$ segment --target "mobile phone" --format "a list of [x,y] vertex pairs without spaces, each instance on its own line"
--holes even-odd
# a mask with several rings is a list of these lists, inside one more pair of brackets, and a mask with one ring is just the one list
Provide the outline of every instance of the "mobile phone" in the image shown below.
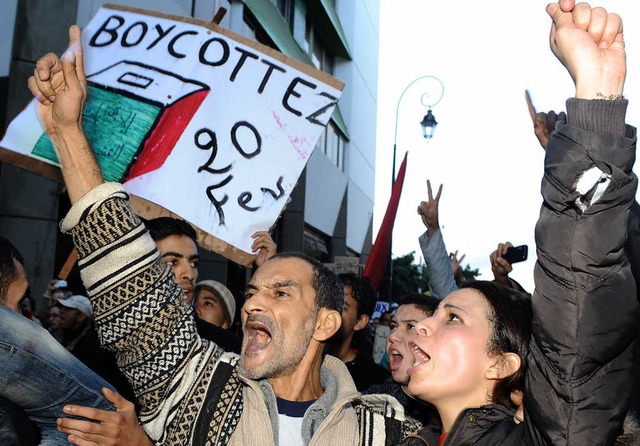
[[527,260],[528,252],[528,245],[519,245],[521,246],[512,247],[508,248],[506,252],[502,257],[505,260],[511,264],[521,262]]

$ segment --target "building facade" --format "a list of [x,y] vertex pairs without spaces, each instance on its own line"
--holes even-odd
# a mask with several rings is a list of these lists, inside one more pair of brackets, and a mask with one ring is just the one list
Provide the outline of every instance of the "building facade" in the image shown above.
[[[272,47],[289,56],[327,72],[346,84],[343,96],[291,196],[291,200],[276,225],[273,236],[280,251],[303,251],[327,263],[333,262],[336,256],[355,256],[364,264],[371,247],[375,168],[379,16],[379,0],[122,0],[109,2],[210,21],[222,7],[226,10],[221,26]],[[105,1],[98,0],[3,0],[0,4],[0,120],[3,130],[32,98],[25,84],[39,57],[48,52],[62,53],[67,45],[67,27],[74,22],[83,27]],[[69,207],[63,185],[7,164],[0,163],[0,234],[12,240],[24,254],[34,297],[38,298],[49,280],[57,275],[71,252],[71,241],[59,232],[58,223]],[[249,271],[215,254],[203,250],[200,277],[224,281],[233,289],[243,289]],[[69,282],[78,284],[79,279],[72,275]]]

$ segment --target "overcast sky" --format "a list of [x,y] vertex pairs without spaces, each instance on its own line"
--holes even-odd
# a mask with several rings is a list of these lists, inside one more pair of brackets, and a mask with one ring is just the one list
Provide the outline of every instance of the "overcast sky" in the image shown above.
[[[488,258],[500,241],[529,245],[529,261],[514,266],[513,277],[533,292],[532,272],[535,259],[533,231],[541,203],[540,184],[544,154],[534,135],[523,92],[528,88],[538,111],[564,110],[564,101],[575,93],[570,77],[550,51],[548,43],[550,20],[544,9],[548,1],[530,0],[519,2],[504,0],[446,2],[431,0],[382,0],[381,4],[376,181],[374,219],[374,241],[387,205],[391,187],[391,165],[398,100],[404,89],[416,78],[426,75],[437,76],[444,84],[444,96],[432,110],[439,124],[432,142],[422,139],[419,122],[428,110],[419,102],[423,94],[438,95],[429,80],[416,82],[403,96],[398,112],[397,167],[405,152],[409,152],[408,169],[394,231],[393,257],[416,251],[416,262],[421,256],[417,238],[425,229],[416,211],[419,202],[427,197],[426,179],[430,179],[435,189],[443,182],[444,188],[440,203],[440,221],[448,250],[466,254],[464,262],[481,271],[483,279],[493,279]],[[640,42],[640,4],[626,0],[604,0],[596,3],[623,17],[629,67],[624,95],[630,100],[627,119],[630,124],[640,125]]]

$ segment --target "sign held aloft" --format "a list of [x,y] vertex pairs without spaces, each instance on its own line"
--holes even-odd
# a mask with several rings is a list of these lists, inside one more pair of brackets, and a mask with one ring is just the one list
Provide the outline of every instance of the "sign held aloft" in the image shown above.
[[[252,264],[251,233],[272,228],[284,208],[297,181],[340,96],[343,85],[329,75],[211,23],[130,8],[109,5],[101,8],[82,32],[89,96],[83,112],[83,125],[106,180],[122,182],[131,195],[135,211],[146,219],[166,214],[189,220],[199,231],[199,244],[243,265]],[[50,142],[39,126],[32,102],[10,125],[1,144],[0,159],[45,174],[52,170],[41,163],[57,166],[57,158]]]

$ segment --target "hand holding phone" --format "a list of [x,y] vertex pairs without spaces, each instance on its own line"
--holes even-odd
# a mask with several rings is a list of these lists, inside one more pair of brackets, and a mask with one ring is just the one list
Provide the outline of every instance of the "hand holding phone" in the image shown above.
[[509,247],[506,252],[502,257],[505,260],[511,264],[521,262],[527,260],[528,254],[528,245],[521,245],[514,247]]

